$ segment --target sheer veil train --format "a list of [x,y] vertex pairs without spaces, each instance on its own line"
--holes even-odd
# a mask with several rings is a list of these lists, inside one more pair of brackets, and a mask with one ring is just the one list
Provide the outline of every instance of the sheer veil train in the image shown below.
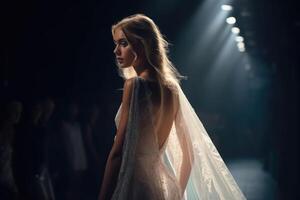
[[[156,194],[155,199],[164,199],[173,200],[177,199],[192,200],[241,200],[246,199],[224,162],[197,115],[182,90],[178,83],[175,88],[179,102],[179,106],[177,112],[171,131],[162,149],[155,153],[151,152],[151,155],[157,155],[159,158],[157,162],[152,160],[156,165],[145,174],[151,174],[146,181],[152,181],[151,185],[157,185],[163,188],[163,194]],[[131,191],[132,184],[136,183],[132,178],[136,172],[137,160],[141,160],[141,156],[137,152],[141,150],[139,143],[139,138],[146,138],[145,133],[154,132],[152,125],[145,125],[142,120],[151,118],[151,102],[150,100],[151,92],[149,84],[128,70],[123,75],[124,79],[134,78],[134,89],[131,100],[132,104],[130,107],[129,120],[125,139],[123,147],[123,157],[117,185],[112,199],[129,199]],[[122,105],[121,105],[116,116],[116,125],[118,125],[119,115]],[[149,144],[143,144],[144,148],[151,148],[150,141]],[[149,152],[143,152],[149,156]],[[156,190],[152,188],[151,191]]]

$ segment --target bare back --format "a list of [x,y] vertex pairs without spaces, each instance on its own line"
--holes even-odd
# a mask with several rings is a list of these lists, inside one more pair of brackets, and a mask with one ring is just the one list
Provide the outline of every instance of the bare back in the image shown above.
[[161,99],[161,90],[157,82],[153,88],[151,88],[152,94],[153,112],[155,116],[154,115],[155,123],[154,121],[155,130],[158,139],[159,149],[161,149],[165,142],[168,137],[172,127],[178,107],[178,97],[176,93],[166,86],[163,86],[163,98]]

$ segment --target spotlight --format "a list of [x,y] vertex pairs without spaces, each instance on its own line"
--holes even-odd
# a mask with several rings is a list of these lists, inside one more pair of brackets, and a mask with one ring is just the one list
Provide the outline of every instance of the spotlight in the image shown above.
[[234,8],[232,6],[224,4],[224,5],[221,6],[222,10],[226,11],[230,11]]
[[244,42],[239,42],[238,41],[237,46],[240,50],[240,48],[245,48],[245,46]]
[[238,41],[237,46],[240,52],[245,52],[245,43],[243,42],[239,42]]
[[237,36],[236,39],[237,42],[243,42],[244,40],[245,39],[241,36]]
[[241,52],[245,52],[245,48],[239,48],[240,53]]
[[228,17],[226,20],[227,23],[230,24],[235,24],[236,22],[236,21],[235,17]]
[[240,32],[240,29],[238,27],[234,27],[231,29],[232,33],[237,34],[241,33]]

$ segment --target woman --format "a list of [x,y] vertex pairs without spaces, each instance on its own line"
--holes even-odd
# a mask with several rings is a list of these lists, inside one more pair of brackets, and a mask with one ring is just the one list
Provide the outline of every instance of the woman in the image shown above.
[[179,81],[181,77],[168,58],[168,43],[163,38],[158,28],[152,20],[145,15],[137,14],[125,18],[112,27],[112,34],[116,46],[114,50],[118,66],[125,80],[122,101],[121,105],[116,116],[117,131],[112,149],[109,155],[99,196],[99,200],[111,199],[126,200],[136,200],[140,199],[147,200],[211,199],[246,199],[243,195],[206,132],[199,119],[180,88]]

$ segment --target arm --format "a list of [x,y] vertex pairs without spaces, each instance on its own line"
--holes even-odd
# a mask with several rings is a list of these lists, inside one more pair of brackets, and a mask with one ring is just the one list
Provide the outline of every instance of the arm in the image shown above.
[[129,79],[125,81],[124,86],[122,101],[122,113],[121,111],[120,121],[117,130],[116,136],[110,153],[108,157],[107,162],[105,169],[104,176],[98,200],[103,200],[110,199],[116,186],[119,170],[121,165],[122,157],[122,148],[125,135],[126,131],[127,124],[129,112],[131,96],[133,88],[133,79]]
[[189,147],[191,147],[192,144],[191,143],[190,138],[186,138],[185,134],[184,136],[181,137],[180,141],[180,145],[182,149],[183,157],[182,164],[180,170],[179,184],[180,184],[182,194],[182,196],[186,188],[190,175],[194,159],[193,152]]
[[183,122],[183,126],[181,125],[183,120],[184,120],[182,114],[180,110],[179,99],[178,99],[175,117],[176,123],[178,126],[175,128],[179,129],[180,133],[179,138],[180,147],[182,151],[182,162],[180,168],[179,184],[181,189],[182,195],[183,195],[187,185],[190,175],[192,167],[194,160],[194,156],[192,146],[191,139],[187,133],[186,135],[186,127],[183,127],[187,124]]

